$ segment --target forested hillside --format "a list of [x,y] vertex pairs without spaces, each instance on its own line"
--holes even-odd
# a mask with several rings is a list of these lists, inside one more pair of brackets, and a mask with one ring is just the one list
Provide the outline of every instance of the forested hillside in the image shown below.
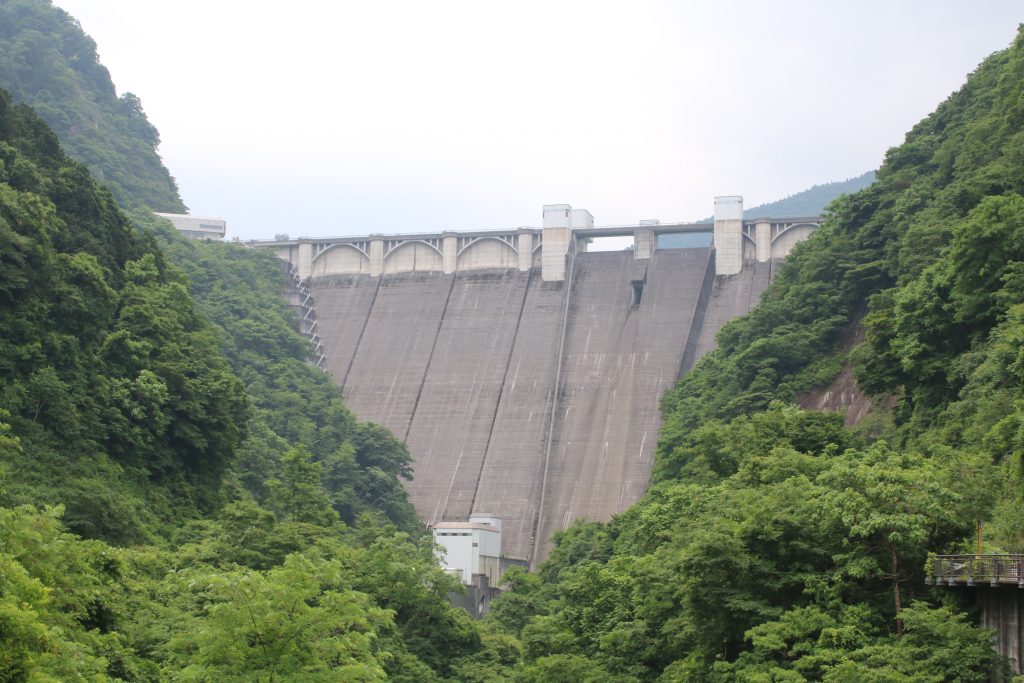
[[219,352],[217,334],[196,311],[181,277],[169,266],[151,238],[138,233],[105,190],[98,189],[83,166],[63,156],[55,135],[29,110],[14,106],[6,93],[0,99],[2,201],[0,291],[0,406],[21,447],[4,454],[8,497],[11,502],[63,502],[66,506],[66,523],[78,533],[121,543],[147,540],[159,525],[214,509],[222,502],[221,478],[232,463],[244,432],[249,408],[240,385]]
[[253,413],[248,423],[248,436],[240,445],[236,469],[238,482],[259,501],[267,501],[283,465],[281,454],[297,447],[322,466],[322,479],[334,508],[349,525],[362,513],[376,510],[408,531],[420,526],[398,477],[411,478],[411,459],[405,445],[385,428],[356,420],[343,404],[340,391],[326,375],[309,363],[309,342],[296,331],[295,315],[282,295],[290,283],[276,257],[235,244],[200,242],[182,237],[171,226],[158,220],[152,226],[168,259],[186,272],[199,310],[222,331],[222,349],[235,373],[246,387]]
[[[578,524],[560,536],[558,547],[538,574],[514,577],[515,590],[495,604],[493,621],[521,639],[529,680],[794,681],[986,681],[998,665],[985,632],[974,628],[952,590],[928,588],[923,576],[928,553],[970,552],[976,521],[982,520],[986,550],[1024,551],[1024,148],[1024,34],[1013,45],[985,61],[963,87],[909,133],[904,144],[889,151],[873,185],[832,205],[827,225],[795,249],[756,309],[722,329],[718,348],[663,399],[664,422],[652,484],[643,501],[608,524]],[[844,429],[842,415],[803,411],[791,404],[800,393],[828,385],[842,371],[854,373],[861,390],[884,400],[857,429]],[[865,327],[867,342],[854,344]]]
[[745,218],[770,217],[774,218],[818,216],[833,201],[842,195],[855,193],[871,185],[875,180],[875,171],[870,171],[859,176],[845,180],[820,184],[782,199],[745,209],[744,214]]
[[127,92],[118,97],[107,69],[99,63],[94,41],[83,32],[77,21],[47,0],[0,0],[0,83],[16,100],[30,105],[57,134],[64,148],[70,156],[85,163],[95,177],[110,189],[122,207],[146,206],[155,211],[184,212],[185,208],[178,194],[176,184],[158,156],[159,133],[147,118],[137,97]]

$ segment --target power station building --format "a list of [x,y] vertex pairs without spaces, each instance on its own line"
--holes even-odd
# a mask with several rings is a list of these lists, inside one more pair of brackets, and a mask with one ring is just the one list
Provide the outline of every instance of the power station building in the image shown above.
[[492,514],[474,514],[465,522],[437,522],[432,531],[435,544],[442,548],[440,560],[441,566],[449,572],[459,577],[466,590],[464,594],[452,593],[449,597],[453,605],[464,609],[475,618],[481,618],[487,613],[491,600],[501,592],[498,586],[505,571],[512,566],[528,567],[526,559],[514,559],[502,555],[502,519]]
[[459,574],[464,585],[472,585],[474,576],[482,574],[487,576],[491,585],[496,585],[500,577],[501,539],[501,519],[492,515],[480,514],[470,516],[469,522],[438,522],[433,529],[433,536],[436,543],[445,549],[441,564],[447,571]]

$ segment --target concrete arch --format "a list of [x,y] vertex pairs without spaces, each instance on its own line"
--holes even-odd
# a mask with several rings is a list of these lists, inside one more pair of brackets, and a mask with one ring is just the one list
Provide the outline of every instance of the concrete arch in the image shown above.
[[491,240],[499,242],[513,251],[513,252],[518,253],[517,249],[504,239],[494,236],[480,236],[482,237],[477,237],[468,242],[458,251],[458,256],[485,241]]
[[312,275],[315,277],[345,274],[364,274],[369,273],[370,267],[369,257],[360,249],[354,245],[346,243],[337,243],[328,246],[313,259],[312,266]]
[[394,273],[420,271],[443,271],[443,258],[441,252],[433,245],[421,240],[410,240],[391,250],[384,258],[383,273]]
[[409,240],[404,240],[403,243],[393,248],[385,254],[385,259],[392,253],[403,247],[412,244],[422,244],[436,251],[439,255],[443,256],[442,250],[435,244],[430,241],[419,239],[411,239]]
[[502,239],[495,237],[481,237],[464,246],[458,253],[456,269],[460,271],[469,270],[518,268],[518,251]]
[[818,229],[818,225],[811,223],[798,223],[790,226],[775,236],[771,242],[771,258],[785,258],[796,244],[805,239]]
[[786,227],[772,238],[773,243],[781,239],[785,235],[791,231],[799,229],[805,229],[804,233],[805,235],[817,229],[820,225],[813,223],[794,223]]

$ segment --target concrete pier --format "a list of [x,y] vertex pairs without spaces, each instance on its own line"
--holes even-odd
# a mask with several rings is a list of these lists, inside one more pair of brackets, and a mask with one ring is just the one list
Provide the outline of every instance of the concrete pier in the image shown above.
[[1024,590],[1015,586],[998,586],[978,589],[978,596],[981,607],[981,627],[995,630],[996,635],[993,646],[996,651],[1009,659],[1012,672],[1018,675],[1024,673],[1023,663],[1024,645]]

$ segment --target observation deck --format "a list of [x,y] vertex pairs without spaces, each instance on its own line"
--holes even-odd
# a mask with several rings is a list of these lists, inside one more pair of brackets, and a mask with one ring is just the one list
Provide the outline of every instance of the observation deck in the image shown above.
[[969,554],[967,555],[941,555],[933,557],[928,582],[938,586],[972,586],[988,584],[993,587],[1008,585],[1024,589],[1024,554]]

